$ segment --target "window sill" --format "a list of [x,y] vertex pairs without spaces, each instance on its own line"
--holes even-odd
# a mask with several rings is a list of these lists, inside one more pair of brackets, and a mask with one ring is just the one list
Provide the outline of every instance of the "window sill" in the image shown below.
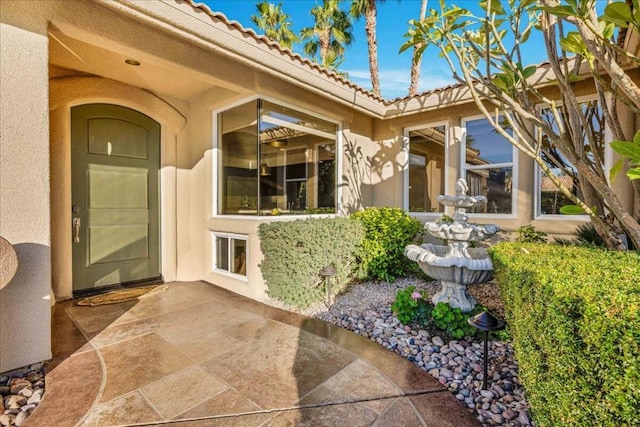
[[227,277],[243,282],[248,283],[248,277],[246,276],[241,275],[229,272],[225,270],[219,269],[213,269],[212,273]]

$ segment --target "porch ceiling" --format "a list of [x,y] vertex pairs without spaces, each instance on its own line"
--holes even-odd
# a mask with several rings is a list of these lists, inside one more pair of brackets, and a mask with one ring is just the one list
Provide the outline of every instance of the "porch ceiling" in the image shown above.
[[[100,76],[141,88],[156,94],[170,97],[178,100],[187,101],[207,91],[220,86],[209,77],[208,81],[198,78],[197,74],[178,64],[146,54],[127,54],[131,49],[123,46],[119,50],[117,45],[111,44],[109,49],[71,37],[55,27],[49,29],[49,61],[52,66],[52,78],[68,74],[70,69],[76,73]],[[128,58],[140,62],[140,66],[135,66],[124,63]]]

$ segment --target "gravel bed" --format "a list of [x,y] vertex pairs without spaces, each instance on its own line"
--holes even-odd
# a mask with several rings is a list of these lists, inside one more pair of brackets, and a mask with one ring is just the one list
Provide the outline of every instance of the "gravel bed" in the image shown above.
[[42,362],[31,366],[0,375],[0,426],[20,426],[26,423],[27,418],[39,403],[44,393],[44,366]]
[[[425,330],[416,325],[402,325],[391,311],[390,307],[398,290],[414,285],[418,290],[424,290],[431,296],[439,290],[440,282],[428,282],[418,279],[401,279],[394,282],[370,282],[353,285],[337,297],[329,310],[322,303],[303,310],[284,307],[353,331],[372,340],[406,358],[426,371],[452,392],[477,418],[485,426],[510,426],[514,427],[535,425],[530,417],[524,391],[519,381],[518,366],[511,343],[492,340],[489,345],[488,390],[481,390],[483,375],[483,344],[480,338],[450,339],[443,333],[438,333],[436,329]],[[470,295],[500,318],[505,318],[498,288],[494,283],[470,286]]]

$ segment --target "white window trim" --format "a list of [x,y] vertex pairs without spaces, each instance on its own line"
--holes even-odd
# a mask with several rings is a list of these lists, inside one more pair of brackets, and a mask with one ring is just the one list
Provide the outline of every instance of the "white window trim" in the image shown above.
[[444,179],[444,189],[449,188],[448,183],[449,156],[450,146],[450,121],[436,121],[404,128],[403,133],[403,160],[404,164],[403,177],[403,210],[413,217],[422,218],[439,218],[444,213],[438,212],[409,212],[409,175],[410,143],[409,132],[417,130],[441,126],[445,126],[445,141],[444,160],[445,164]]
[[[255,100],[259,99],[273,103],[284,107],[293,109],[307,115],[335,124],[337,127],[335,138],[336,152],[336,197],[335,214],[313,214],[314,218],[339,216],[342,210],[343,178],[342,170],[343,164],[343,126],[342,122],[288,102],[283,101],[272,97],[257,94],[240,99],[223,107],[212,110],[212,134],[211,138],[212,156],[212,163],[211,167],[212,173],[212,193],[211,218],[234,218],[258,221],[265,221],[273,218],[268,216],[252,215],[224,215],[218,213],[218,171],[220,167],[219,162],[221,158],[218,137],[218,115],[228,110]],[[280,215],[275,218],[283,217],[286,218],[301,218],[305,215]]]
[[[245,265],[247,269],[249,265],[250,254],[249,253],[248,236],[240,234],[222,232],[212,231],[211,234],[211,247],[212,251],[211,266],[211,270],[213,273],[223,275],[241,281],[248,282],[248,275],[242,275],[228,271],[223,269],[217,268],[216,264],[217,254],[216,242],[217,238],[225,238],[229,239],[229,245],[231,245],[231,239],[244,241],[246,250],[245,255]],[[229,254],[231,248],[229,247]],[[232,260],[228,261],[232,263]]]
[[507,141],[512,147],[512,161],[491,164],[486,166],[467,166],[466,161],[466,141],[467,129],[466,124],[467,122],[481,119],[488,120],[483,114],[478,114],[465,117],[461,119],[460,146],[460,171],[459,178],[466,179],[466,170],[486,170],[500,168],[511,167],[512,171],[512,199],[511,214],[468,213],[468,217],[482,219],[517,219],[518,215],[518,207],[519,175],[519,152],[517,148]]
[[[542,171],[539,165],[535,162],[534,173],[534,220],[567,221],[567,220],[589,222],[590,219],[589,215],[575,215],[553,214],[541,214],[541,204],[540,189],[542,177]],[[604,131],[605,135],[604,162],[605,171],[609,171],[612,165],[613,153],[609,143],[614,138],[605,121],[605,127]],[[577,103],[582,103],[592,101],[599,101],[597,94],[576,97]],[[535,106],[539,112],[545,108],[549,108],[549,104],[542,103]],[[558,101],[555,106],[559,107],[564,104]],[[536,135],[540,130],[536,126]],[[608,181],[608,173],[607,178]]]

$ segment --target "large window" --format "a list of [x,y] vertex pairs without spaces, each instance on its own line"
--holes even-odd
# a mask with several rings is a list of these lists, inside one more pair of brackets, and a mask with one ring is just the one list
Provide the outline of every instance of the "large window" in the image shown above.
[[437,196],[445,194],[445,161],[446,127],[442,125],[411,130],[408,132],[409,144],[408,193],[408,212],[444,212],[444,207],[437,201]]
[[[542,138],[543,150],[541,154],[550,171],[578,198],[582,198],[578,183],[579,177],[576,169],[572,163],[568,161],[559,148],[552,144],[549,138],[543,134]],[[584,116],[593,136],[593,147],[589,142],[587,136],[583,134],[583,139],[585,146],[585,154],[595,161],[594,152],[599,154],[599,158],[603,160],[605,135],[604,115],[596,100],[591,100],[580,104]],[[537,215],[559,215],[562,207],[566,205],[573,205],[574,203],[560,191],[547,175],[537,166],[538,173],[537,210]],[[550,108],[542,108],[543,119],[557,132],[559,131],[557,122]],[[560,119],[565,120],[564,113],[560,110]]]
[[219,139],[218,214],[260,215],[336,213],[336,137],[338,128],[336,124],[263,100],[256,100],[218,114]]
[[497,132],[485,118],[465,120],[464,124],[466,131],[466,139],[463,145],[465,164],[465,176],[469,189],[468,195],[484,195],[487,199],[487,203],[482,204],[467,212],[495,214],[513,214],[513,208],[514,148],[504,137]]

